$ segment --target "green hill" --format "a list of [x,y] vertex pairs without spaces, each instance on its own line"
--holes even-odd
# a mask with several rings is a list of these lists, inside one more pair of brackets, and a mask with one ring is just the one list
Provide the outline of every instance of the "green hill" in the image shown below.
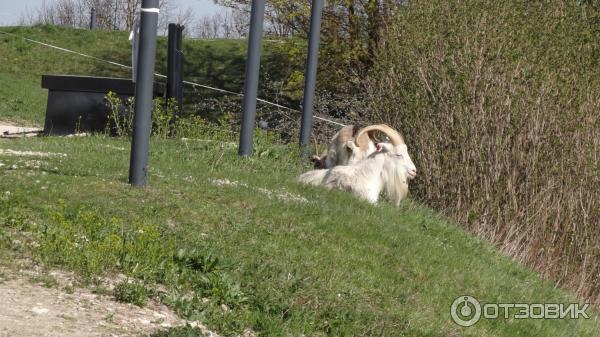
[[[41,89],[41,74],[64,74],[88,76],[130,77],[130,71],[124,68],[26,41],[21,37],[50,44],[105,60],[127,65],[131,65],[131,46],[126,32],[93,31],[51,26],[36,26],[32,27],[0,27],[0,31],[14,35],[0,34],[0,112],[4,119],[42,124],[46,100],[45,90]],[[183,45],[185,61],[184,68],[185,80],[235,92],[242,92],[245,68],[246,48],[246,40],[195,40],[185,39]],[[290,40],[286,44],[266,39],[262,53],[261,78],[259,95],[273,100],[280,99],[285,103],[298,104],[292,99],[281,96],[281,92],[277,92],[277,99],[274,91],[284,89],[292,72],[302,69],[303,59],[289,61],[290,47],[298,43]],[[223,99],[223,95],[213,91],[185,86],[186,102],[190,109],[208,116],[214,109],[208,104],[201,104],[206,98]],[[157,48],[156,72],[166,74],[166,63],[167,39],[159,36]],[[156,81],[165,81],[158,77]]]
[[[131,301],[147,296],[157,297],[187,318],[198,319],[225,336],[240,335],[247,327],[262,336],[536,336],[597,336],[600,328],[596,313],[589,310],[591,320],[483,319],[473,327],[462,328],[451,321],[450,306],[459,296],[470,295],[485,303],[577,303],[575,296],[555,288],[531,271],[499,253],[491,245],[467,233],[426,207],[408,200],[398,208],[383,203],[374,207],[343,193],[299,186],[294,177],[308,168],[294,146],[275,145],[271,135],[258,132],[253,159],[238,158],[235,143],[237,136],[224,131],[215,131],[195,140],[152,139],[148,189],[134,189],[127,184],[129,141],[100,135],[74,138],[46,137],[0,141],[0,257],[5,265],[25,256],[47,265],[76,271],[85,283],[94,284],[94,277],[123,273],[136,279],[144,291],[121,292],[118,298]],[[19,120],[41,123],[45,92],[39,89],[39,74],[50,71],[86,74],[93,70],[88,61],[72,58],[10,37],[0,36],[0,120]],[[63,46],[76,48],[91,38],[97,51],[104,50],[118,61],[117,43],[127,44],[122,33],[91,32],[45,27],[9,30],[21,34],[30,33]],[[48,156],[30,158],[12,154],[5,150],[51,152]]]

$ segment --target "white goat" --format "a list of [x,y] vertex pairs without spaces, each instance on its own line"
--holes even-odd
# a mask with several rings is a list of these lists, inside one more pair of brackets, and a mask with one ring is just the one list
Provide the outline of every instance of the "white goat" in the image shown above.
[[[402,138],[396,131],[388,127],[383,132],[387,134],[390,139],[391,143],[377,143],[375,152],[363,159],[354,161],[356,156],[360,156],[361,150],[353,141],[347,142],[347,147],[352,150],[350,159],[353,163],[347,166],[341,165],[328,169],[319,169],[310,171],[303,174],[298,178],[300,182],[312,185],[323,186],[329,189],[333,188],[350,191],[358,197],[366,200],[371,203],[375,203],[379,200],[379,196],[383,191],[388,199],[396,205],[408,194],[408,180],[416,177],[416,169],[408,153],[407,147]],[[359,139],[367,130],[362,133],[360,131],[356,138]]]
[[339,165],[348,165],[352,155],[357,160],[363,159],[375,151],[375,144],[372,138],[374,130],[367,134],[366,137],[361,138],[361,143],[358,145],[361,150],[354,153],[347,147],[348,142],[353,140],[358,133],[362,131],[362,129],[359,130],[357,126],[349,125],[339,130],[331,139],[326,150],[320,156],[314,155],[310,158],[314,164],[314,169],[329,168]]

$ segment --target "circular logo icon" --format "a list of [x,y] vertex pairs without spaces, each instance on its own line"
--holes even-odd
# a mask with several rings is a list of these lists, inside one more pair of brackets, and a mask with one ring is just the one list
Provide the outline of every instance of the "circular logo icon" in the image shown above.
[[478,300],[477,300],[471,296],[460,296],[453,301],[451,308],[451,316],[453,321],[457,324],[464,327],[469,327],[474,325],[480,320],[481,316],[481,306]]

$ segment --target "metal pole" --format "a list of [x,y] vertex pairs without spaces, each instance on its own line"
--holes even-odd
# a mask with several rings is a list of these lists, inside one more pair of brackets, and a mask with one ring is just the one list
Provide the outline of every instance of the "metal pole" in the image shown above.
[[323,0],[313,0],[311,11],[310,33],[308,51],[308,55],[306,67],[304,93],[300,137],[300,145],[304,147],[310,143],[310,138],[312,130],[313,119],[314,101],[318,61],[318,53],[322,12],[323,6]]
[[178,104],[178,113],[181,117],[183,114],[183,69],[184,55],[182,51],[178,49],[177,53],[176,64],[176,86],[177,84],[176,94],[175,98]]
[[90,30],[94,30],[96,27],[96,10],[93,6],[91,9],[90,20]]
[[167,63],[167,79],[166,94],[167,100],[176,97],[175,90],[176,92],[176,78],[175,74],[176,70],[177,46],[177,24],[171,23],[168,26],[168,40]]
[[138,58],[139,50],[139,30],[140,24],[138,19],[137,18],[134,22],[133,26],[132,37],[132,82],[136,83],[137,75]]
[[176,66],[177,92],[176,90],[177,95],[176,98],[178,102],[178,112],[181,117],[183,114],[183,75],[184,58],[183,47],[183,31],[186,27],[182,25],[178,26],[177,51],[177,59],[176,57],[177,62]]
[[248,43],[248,52],[246,66],[246,74],[244,87],[243,112],[240,137],[239,156],[252,156],[254,125],[255,127],[256,104],[259,76],[260,58],[260,54],[265,6],[265,0],[253,0],[252,4],[250,28]]
[[176,24],[169,24],[168,29],[168,54],[167,77],[167,94],[166,96],[167,100],[174,98],[177,102],[178,112],[181,116],[183,107],[183,65],[182,40],[184,26]]
[[153,90],[158,18],[159,8],[159,0],[143,0],[141,10],[138,67],[135,94],[135,109],[132,144],[130,162],[129,183],[134,186],[145,186],[147,182],[147,169],[149,142],[151,131],[151,121]]
[[[113,30],[117,30],[117,18],[118,4],[119,4],[118,0],[115,0],[115,6],[113,22]],[[142,6],[143,8],[143,5]]]

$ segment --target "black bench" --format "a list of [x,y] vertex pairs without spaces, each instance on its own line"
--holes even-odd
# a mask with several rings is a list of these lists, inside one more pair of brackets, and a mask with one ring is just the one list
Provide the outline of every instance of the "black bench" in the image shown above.
[[[135,90],[135,83],[130,79],[57,75],[42,75],[42,88],[49,89],[44,129],[44,133],[50,135],[59,135],[72,134],[76,132],[101,132],[105,130],[108,122],[109,110],[104,101],[105,95],[110,91],[116,93],[122,100],[134,96]],[[154,90],[154,97],[161,97],[164,91],[161,84],[155,83]]]

